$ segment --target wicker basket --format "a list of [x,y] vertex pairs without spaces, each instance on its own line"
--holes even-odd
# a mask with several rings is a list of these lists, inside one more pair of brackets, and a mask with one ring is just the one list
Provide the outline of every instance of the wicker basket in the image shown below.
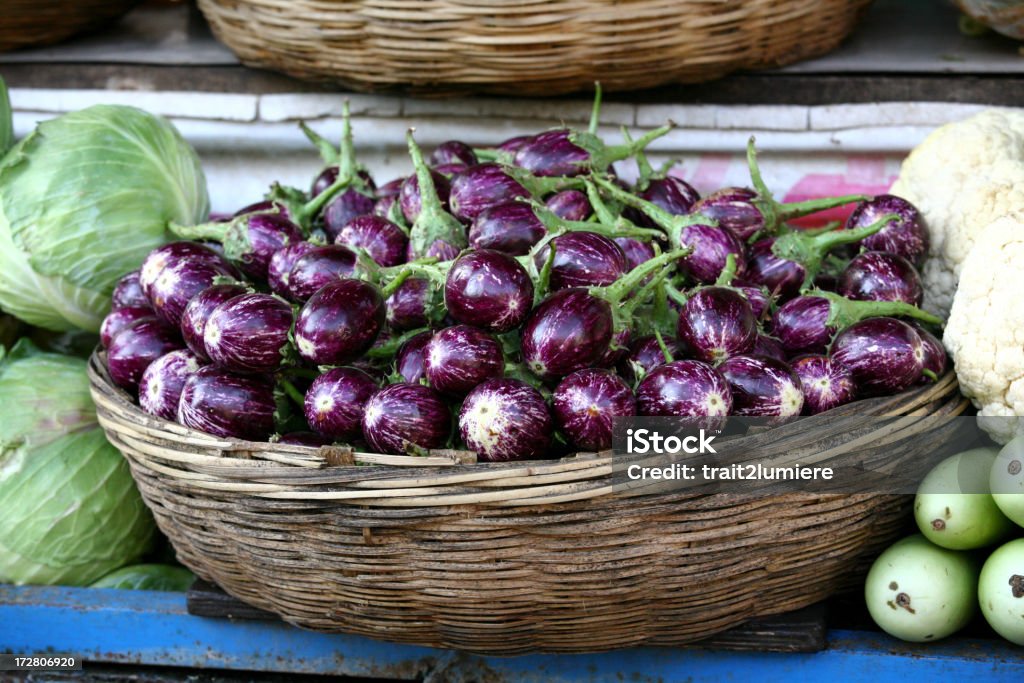
[[[355,633],[395,641],[506,655],[535,651],[582,652],[638,645],[677,645],[704,638],[758,616],[785,612],[817,602],[860,580],[867,561],[899,532],[906,519],[909,496],[793,493],[765,496],[664,491],[649,495],[621,496],[608,492],[612,458],[598,453],[560,460],[494,464],[473,463],[473,454],[449,451],[418,458],[218,439],[144,414],[109,380],[101,354],[92,357],[90,376],[100,421],[112,443],[126,455],[143,497],[186,566],[238,598],[309,629]],[[952,372],[935,385],[898,397],[858,402],[847,409],[871,415],[956,416],[966,408]],[[890,433],[892,467],[904,467],[948,438],[954,420],[908,420]]]
[[277,70],[301,78],[332,81],[357,90],[410,89],[420,92],[466,90],[517,95],[548,96],[591,88],[596,79],[608,90],[632,90],[679,82],[698,82],[716,78],[738,69],[774,67],[823,54],[835,48],[849,33],[871,0],[742,0],[735,2],[692,0],[374,0],[198,0],[215,34],[247,64]]
[[0,52],[25,47],[45,45],[61,41],[77,34],[101,28],[121,16],[140,1],[134,0],[5,0],[0,11]]

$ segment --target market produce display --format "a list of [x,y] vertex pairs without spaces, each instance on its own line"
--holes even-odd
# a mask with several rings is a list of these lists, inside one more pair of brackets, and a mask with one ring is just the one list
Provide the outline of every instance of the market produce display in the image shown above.
[[[637,414],[690,417],[761,416],[777,419],[819,412],[862,397],[893,394],[935,379],[947,364],[941,346],[926,343],[942,320],[919,309],[924,288],[918,271],[928,241],[914,205],[897,197],[835,197],[790,204],[776,202],[761,177],[752,140],[748,150],[752,188],[728,188],[702,197],[684,181],[649,164],[643,149],[669,126],[613,146],[596,136],[599,98],[588,130],[555,129],[478,150],[452,140],[425,156],[409,132],[413,174],[379,185],[357,164],[347,113],[338,149],[305,127],[327,165],[307,191],[275,186],[265,200],[219,222],[171,224],[180,241],[155,248],[121,283],[103,328],[110,377],[148,412],[218,436],[265,440],[312,432],[322,440],[385,453],[417,455],[434,448],[459,447],[475,451],[481,460],[519,460],[611,447],[611,419]],[[857,205],[849,223],[806,231],[789,227],[787,220],[845,204]],[[617,178],[612,163],[635,158],[641,173],[633,184]]]

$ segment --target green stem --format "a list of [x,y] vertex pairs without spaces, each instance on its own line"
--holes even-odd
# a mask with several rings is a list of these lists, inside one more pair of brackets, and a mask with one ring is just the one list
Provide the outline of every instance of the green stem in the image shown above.
[[846,195],[844,196],[815,199],[798,202],[778,204],[776,211],[778,218],[783,221],[808,215],[845,205],[870,199],[865,195]]
[[724,267],[715,282],[716,286],[727,286],[731,284],[736,275],[737,269],[737,265],[736,258],[734,253],[729,253],[726,258],[726,262]]
[[281,378],[280,383],[285,392],[291,400],[300,406],[305,406],[305,397],[294,385],[290,380]]
[[925,368],[922,372],[923,376],[924,376],[933,382],[938,382],[938,377],[935,372],[930,369]]
[[549,194],[569,189],[582,189],[584,182],[583,178],[564,176],[541,177],[535,176],[525,169],[505,164],[502,169],[506,174],[521,184],[532,197],[543,197]]
[[[556,254],[557,245],[551,242],[548,254],[541,270],[537,277],[537,284],[535,288],[534,301],[534,305],[539,304],[546,296],[550,287],[550,281],[552,269]],[[531,263],[535,268],[535,264],[531,259]]]
[[367,358],[376,359],[387,359],[393,357],[400,347],[407,341],[413,337],[424,332],[431,331],[426,327],[406,332],[399,336],[389,339],[385,342],[368,350],[365,355]]
[[876,233],[891,221],[899,219],[893,214],[889,214],[871,225],[847,230],[835,230],[831,232],[812,235],[808,235],[797,232],[786,233],[777,237],[771,247],[773,253],[776,257],[797,263],[804,267],[806,274],[804,287],[808,287],[820,270],[822,262],[830,251],[839,246],[858,242]]
[[296,210],[297,215],[293,218],[302,225],[307,225],[311,218],[320,213],[324,206],[349,187],[354,180],[350,177],[345,177],[340,172],[335,181],[327,188],[315,197],[303,205],[299,206]]
[[211,222],[188,226],[172,222],[168,223],[168,229],[172,234],[185,240],[204,241],[204,240],[221,242],[226,236],[233,222],[238,219],[233,219],[232,221],[224,222]]
[[[645,190],[649,185],[651,179],[655,177],[655,172],[648,159],[643,149],[636,151],[635,157],[638,167],[639,176],[635,186],[636,190],[641,191]],[[623,125],[622,130],[622,134],[627,143],[633,142],[632,138],[627,128]]]
[[598,130],[599,124],[602,101],[602,89],[599,81],[595,81],[594,85],[595,89],[595,94],[588,128],[588,132],[593,135],[596,135]]
[[681,292],[672,284],[666,283],[665,286],[666,293],[670,299],[671,299],[680,306],[685,306],[688,300],[686,296]]
[[755,147],[755,137],[751,136],[748,140],[747,149],[747,160],[753,186],[760,198],[774,202],[772,194],[763,180],[757,159],[757,153]]
[[357,175],[358,169],[351,123],[350,108],[349,100],[345,99],[343,104],[342,127],[342,134],[339,148],[340,154],[338,163],[339,167],[339,176],[343,176],[354,180]]
[[663,337],[659,330],[655,329],[654,333],[666,363],[670,363],[674,361],[673,355],[665,342]]
[[303,121],[299,123],[300,128],[305,135],[313,144],[317,148],[322,159],[326,165],[335,165],[338,161],[338,150],[328,141],[313,130]]
[[929,324],[942,325],[942,319],[924,311],[916,306],[903,302],[881,301],[861,301],[851,300],[832,292],[816,290],[808,295],[826,299],[830,304],[830,310],[826,325],[842,330],[861,320],[874,317],[904,317],[916,319]]
[[615,224],[620,217],[613,214],[613,213],[601,197],[597,187],[591,180],[585,180],[586,194],[593,210],[597,222],[608,224],[610,225]]
[[683,258],[692,253],[692,249],[684,248],[670,251],[655,257],[637,266],[614,283],[605,287],[593,287],[589,290],[591,295],[605,300],[614,305],[624,299],[637,285],[654,272],[671,264],[674,268],[674,261]]

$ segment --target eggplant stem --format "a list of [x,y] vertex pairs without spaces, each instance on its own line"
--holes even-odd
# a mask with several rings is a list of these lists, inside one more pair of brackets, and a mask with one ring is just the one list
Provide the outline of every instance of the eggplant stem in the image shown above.
[[776,210],[779,220],[787,220],[804,216],[845,205],[871,199],[865,195],[845,195],[837,197],[829,197],[790,203],[777,204]]
[[431,330],[427,326],[406,332],[400,336],[389,339],[385,342],[368,350],[364,356],[374,359],[384,359],[391,358],[406,341],[422,333]]
[[[634,154],[638,167],[639,176],[635,188],[641,191],[647,188],[651,179],[655,176],[655,172],[648,159],[643,149],[638,149]],[[633,143],[633,140],[627,128],[623,125],[622,130],[622,134],[627,143]]]
[[650,259],[634,268],[613,284],[602,287],[591,288],[591,294],[604,299],[612,304],[616,304],[620,301],[645,278],[657,270],[668,266],[675,267],[673,262],[692,253],[693,249],[683,248],[670,251]]
[[808,295],[826,299],[830,304],[830,310],[826,324],[831,327],[835,327],[841,330],[859,321],[867,318],[884,316],[913,318],[929,324],[941,325],[942,319],[906,302],[882,301],[863,301],[851,300],[832,292],[816,290]]
[[298,208],[296,218],[301,225],[306,225],[311,218],[319,213],[325,205],[335,198],[338,194],[347,189],[352,183],[352,178],[344,176],[339,172],[335,181],[327,188],[308,202]]
[[299,125],[301,130],[310,141],[318,150],[321,158],[327,166],[337,164],[339,155],[338,150],[328,141],[308,126],[304,121],[300,121]]
[[686,296],[673,285],[669,283],[665,283],[665,288],[667,296],[680,306],[685,306],[688,300]]
[[748,140],[747,147],[747,160],[753,186],[759,197],[766,200],[773,201],[771,193],[763,179],[757,159],[757,154],[755,146],[755,137],[751,136]]
[[542,268],[537,277],[537,284],[535,288],[534,305],[539,304],[547,294],[550,286],[550,281],[553,264],[556,254],[557,245],[551,242],[549,251]]
[[734,253],[729,253],[726,258],[726,262],[721,272],[715,282],[716,286],[727,286],[731,284],[736,275],[737,269],[736,257]]
[[599,81],[594,82],[595,93],[588,128],[590,134],[596,135],[599,127],[600,115],[603,95],[601,85]]
[[282,387],[290,399],[300,406],[305,406],[305,397],[294,385],[290,380],[282,378],[280,381]]
[[663,336],[659,330],[655,329],[654,332],[655,336],[666,363],[670,363],[674,361],[673,355],[664,340]]
[[168,230],[177,237],[188,240],[206,240],[219,242],[223,240],[231,226],[233,221],[226,222],[210,222],[187,226],[172,222],[168,223]]

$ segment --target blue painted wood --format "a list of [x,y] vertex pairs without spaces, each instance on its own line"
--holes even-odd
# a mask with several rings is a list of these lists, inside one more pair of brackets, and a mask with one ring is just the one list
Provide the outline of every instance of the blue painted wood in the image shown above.
[[922,645],[906,645],[880,634],[845,631],[831,631],[829,649],[815,654],[744,653],[694,649],[681,650],[646,648],[591,655],[539,655],[511,658],[481,657],[428,648],[395,645],[359,637],[313,633],[275,622],[232,621],[187,615],[184,594],[52,587],[0,587],[0,651],[22,653],[52,651],[79,654],[89,661],[301,673],[325,673],[411,681],[425,676],[428,683],[468,683],[475,681],[530,683],[616,683],[620,681],[706,682],[756,680],[765,683],[823,680],[903,683],[909,676],[919,680],[984,680],[988,683],[1024,682],[1024,650],[1000,641],[958,640]]

